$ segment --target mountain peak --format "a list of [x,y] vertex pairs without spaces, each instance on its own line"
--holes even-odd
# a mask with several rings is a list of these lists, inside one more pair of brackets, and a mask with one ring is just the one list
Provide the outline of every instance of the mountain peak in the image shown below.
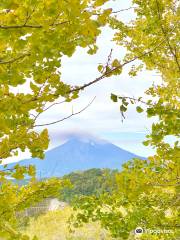
[[120,169],[123,163],[129,160],[138,156],[106,141],[90,135],[85,134],[77,135],[78,134],[67,137],[64,144],[60,145],[55,148],[50,150],[45,153],[45,159],[42,161],[33,158],[20,161],[19,164],[23,166],[26,166],[30,164],[35,165],[37,170],[37,176],[40,178],[44,177],[45,178],[55,176],[62,176],[71,172],[77,171],[81,171],[93,168],[101,168]]
[[108,141],[106,141],[91,135],[84,134],[82,135],[72,135],[66,142],[66,143],[70,142],[79,143],[84,143],[92,145],[101,145],[108,144]]

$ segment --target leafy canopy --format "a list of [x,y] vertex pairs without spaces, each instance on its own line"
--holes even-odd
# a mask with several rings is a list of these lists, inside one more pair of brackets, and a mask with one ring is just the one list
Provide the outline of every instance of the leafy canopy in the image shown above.
[[[150,100],[146,101],[141,98],[135,99],[131,97],[112,94],[111,98],[115,102],[120,101],[120,110],[124,120],[128,104],[137,104],[137,112],[146,111],[148,117],[158,116],[159,121],[152,125],[152,130],[144,144],[153,146],[157,150],[155,155],[143,161],[137,159],[125,164],[121,173],[117,174],[118,189],[111,196],[107,193],[99,197],[95,196],[81,198],[80,203],[76,202],[78,210],[75,226],[91,219],[100,221],[104,227],[110,230],[113,236],[125,239],[134,238],[132,231],[139,226],[146,229],[169,228],[174,232],[170,234],[161,234],[157,236],[148,234],[142,234],[141,239],[171,239],[177,237],[177,227],[178,223],[177,210],[179,183],[179,143],[170,144],[166,142],[166,137],[170,135],[178,137],[180,127],[179,112],[179,90],[180,86],[179,75],[180,70],[179,63],[179,30],[178,26],[179,20],[179,9],[178,2],[174,0],[147,0],[143,1],[133,0],[132,3],[137,15],[136,19],[127,24],[123,23],[118,17],[114,16],[111,9],[101,8],[106,0],[61,1],[55,0],[42,1],[34,0],[27,0],[20,3],[18,0],[2,0],[0,7],[0,50],[1,54],[0,67],[0,160],[18,154],[18,150],[24,151],[28,148],[33,157],[43,158],[43,152],[48,146],[48,133],[46,129],[40,132],[34,130],[37,118],[45,111],[48,103],[53,103],[56,99],[63,98],[66,102],[78,97],[79,91],[105,78],[114,75],[120,75],[124,66],[137,60],[139,64],[133,65],[129,72],[130,77],[136,76],[143,67],[158,72],[161,76],[163,84],[155,83],[147,92]],[[106,64],[97,66],[101,75],[93,81],[79,87],[66,85],[61,78],[61,60],[64,55],[71,57],[77,47],[82,47],[90,54],[95,54],[98,48],[95,41],[101,32],[101,28],[107,24],[115,31],[114,40],[117,44],[126,48],[127,53],[124,59],[117,59],[111,60],[111,53]],[[26,207],[18,196],[21,191],[28,197],[28,190],[32,193],[37,186],[43,189],[41,185],[36,184],[20,189],[10,183],[6,177],[12,177],[20,179],[26,174],[34,175],[33,167],[22,168],[17,165],[13,170],[1,170],[0,174],[2,198],[0,200],[2,211],[0,222],[0,234],[9,239],[29,239],[16,232],[16,223],[15,212],[20,208],[16,208],[17,204],[4,205],[4,200],[11,199],[16,203],[20,201],[22,209]],[[59,186],[58,183],[51,182],[47,184],[49,190]],[[8,216],[4,215],[6,206],[11,209]],[[36,199],[41,199],[41,193],[34,193]],[[34,200],[30,198],[32,204]]]
[[47,103],[53,102],[60,97],[68,101],[78,97],[76,89],[64,83],[61,77],[61,60],[64,55],[71,57],[78,46],[84,48],[90,54],[94,54],[97,50],[96,40],[101,32],[101,27],[105,25],[111,10],[109,9],[102,10],[101,7],[106,1],[78,0],[69,1],[47,0],[49,1],[28,0],[21,2],[17,0],[2,1],[0,7],[0,39],[1,43],[0,50],[1,54],[0,65],[0,110],[0,136],[1,140],[0,151],[0,160],[17,154],[16,150],[19,149],[23,151],[29,149],[33,157],[43,158],[43,152],[48,146],[48,137],[47,130],[43,130],[40,134],[33,130],[37,118],[44,110]]
[[[78,97],[78,90],[76,86],[70,86],[64,83],[61,77],[61,60],[63,56],[72,56],[77,47],[85,48],[89,55],[96,53],[97,49],[96,41],[101,32],[101,28],[107,23],[107,19],[112,10],[101,7],[107,0],[75,0],[69,1],[63,0],[48,0],[44,1],[36,0],[2,0],[0,3],[0,114],[0,160],[2,161],[9,157],[17,156],[20,151],[30,150],[32,157],[44,158],[44,150],[48,149],[49,140],[47,128],[37,132],[35,128],[37,118],[59,98],[68,102]],[[0,170],[0,193],[2,197],[0,199],[0,237],[8,239],[29,239],[17,232],[17,225],[16,212],[22,210],[37,201],[56,193],[61,186],[65,185],[64,181],[54,180],[50,180],[43,183],[38,183],[34,182],[35,170],[33,166],[24,167],[16,165],[14,169],[5,168]],[[20,180],[28,175],[32,178],[32,183],[25,187],[19,187],[7,179],[14,178]]]
[[[132,66],[129,72],[129,76],[138,76],[139,71],[143,68],[154,71],[160,75],[161,79],[161,84],[158,80],[146,92],[150,100],[145,101],[141,97],[137,99],[135,97],[112,94],[111,99],[115,102],[120,102],[120,109],[123,120],[129,104],[137,104],[136,108],[139,113],[146,111],[147,117],[158,117],[158,121],[153,123],[151,133],[147,135],[147,139],[143,145],[155,147],[156,154],[143,161],[138,159],[135,159],[125,164],[122,171],[117,174],[117,181],[118,187],[114,194],[104,194],[100,196],[82,197],[79,201],[75,203],[75,207],[78,211],[74,224],[80,225],[90,219],[96,221],[100,221],[103,227],[111,231],[112,235],[121,239],[137,239],[133,232],[138,226],[144,229],[159,230],[159,235],[146,232],[138,237],[142,239],[177,239],[179,222],[178,216],[179,204],[179,184],[180,174],[179,163],[180,149],[178,139],[180,135],[180,81],[179,41],[180,31],[178,26],[179,22],[179,14],[180,8],[177,1],[161,0],[144,0],[146,1],[133,0],[133,6],[137,17],[127,25],[114,16],[110,20],[110,24],[115,31],[114,40],[117,44],[125,47],[127,52],[124,61],[139,60],[136,64]],[[175,140],[170,144],[167,140],[167,136],[173,136]]]

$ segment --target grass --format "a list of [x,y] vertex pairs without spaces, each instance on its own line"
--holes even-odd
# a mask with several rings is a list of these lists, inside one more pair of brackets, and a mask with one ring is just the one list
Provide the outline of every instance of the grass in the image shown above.
[[39,240],[111,240],[113,239],[110,235],[106,230],[101,228],[100,224],[96,223],[89,223],[80,228],[76,229],[75,232],[71,233],[69,231],[67,222],[70,216],[73,212],[73,210],[69,207],[64,208],[66,209],[55,211],[51,211],[47,213],[36,218],[31,218],[29,223],[27,227],[22,231],[29,236],[30,236],[32,240],[35,234]]

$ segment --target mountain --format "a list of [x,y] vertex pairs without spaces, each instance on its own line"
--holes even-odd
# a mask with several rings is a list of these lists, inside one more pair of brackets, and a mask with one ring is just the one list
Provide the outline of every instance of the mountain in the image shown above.
[[[106,141],[88,137],[87,138],[83,137],[71,137],[68,141],[61,145],[53,149],[46,152],[44,160],[40,160],[35,158],[28,159],[20,161],[19,164],[24,166],[31,164],[36,166],[37,172],[37,176],[41,178],[56,176],[62,176],[69,173],[76,171],[85,170],[93,168],[99,168],[120,169],[122,164],[127,161],[133,158],[138,156]],[[13,167],[16,163],[8,164],[8,168]]]

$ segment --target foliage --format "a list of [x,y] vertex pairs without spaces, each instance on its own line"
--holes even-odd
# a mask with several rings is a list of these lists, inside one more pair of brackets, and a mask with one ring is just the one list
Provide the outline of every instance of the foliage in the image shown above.
[[[114,38],[117,44],[122,45],[126,48],[127,52],[125,60],[135,59],[139,60],[137,64],[142,64],[133,66],[133,73],[131,68],[129,74],[133,76],[137,75],[142,66],[148,70],[156,71],[162,78],[161,83],[156,83],[145,92],[150,99],[146,101],[141,98],[136,99],[128,96],[118,96],[112,93],[111,97],[114,102],[121,102],[120,110],[124,119],[127,108],[129,104],[138,104],[137,108],[137,112],[146,111],[148,117],[158,116],[158,122],[152,124],[152,131],[148,136],[144,144],[153,146],[156,150],[156,154],[143,161],[136,159],[124,164],[122,172],[117,174],[118,191],[112,195],[104,194],[99,197],[95,196],[87,197],[81,197],[75,205],[75,209],[81,210],[73,221],[78,225],[89,220],[101,221],[102,226],[111,231],[113,236],[125,239],[136,239],[137,235],[134,235],[134,231],[138,226],[146,230],[160,230],[159,234],[148,232],[139,235],[139,239],[177,239],[179,222],[178,214],[179,206],[179,160],[180,152],[179,143],[175,138],[179,137],[180,121],[180,105],[179,101],[180,85],[179,76],[180,76],[179,49],[179,30],[178,26],[179,20],[179,9],[178,1],[160,0],[145,1],[133,0],[136,14],[136,19],[127,24],[125,24],[115,17],[111,19],[110,23],[116,32]],[[167,142],[167,136],[174,136],[175,141],[171,144]],[[168,235],[166,230],[170,230]]]
[[[0,160],[15,156],[21,151],[29,150],[32,156],[43,159],[44,155],[44,150],[48,148],[49,140],[47,128],[41,131],[37,131],[33,128],[37,127],[36,121],[41,114],[52,106],[55,101],[60,98],[65,101],[69,102],[78,97],[79,88],[65,84],[61,78],[61,60],[63,56],[72,56],[77,47],[85,48],[89,55],[96,53],[97,49],[96,41],[101,32],[101,28],[106,24],[111,10],[101,7],[107,0],[85,0],[81,1],[77,0],[70,1],[52,0],[43,1],[35,0],[27,0],[23,1],[15,0],[2,0],[0,3],[0,76]],[[10,183],[7,179],[11,178],[22,180],[25,176],[30,175],[33,179],[35,175],[35,170],[33,166],[21,167],[17,164],[14,169],[8,169],[8,166],[4,166],[4,170],[0,170],[1,194],[0,203],[1,208],[0,227],[0,233],[11,239],[26,239],[16,233],[15,226],[15,212],[19,210],[20,205],[22,209],[28,206],[25,204],[33,204],[35,199],[41,201],[42,194],[35,190],[45,191],[44,197],[48,196],[54,189],[60,187],[58,182],[33,183],[33,185],[19,188],[17,185]],[[24,195],[28,203],[21,202],[20,195]],[[33,197],[29,199],[29,192],[33,192]],[[46,187],[44,190],[43,183]]]
[[0,237],[3,239],[7,239],[11,240],[18,239],[29,239],[28,237],[21,234],[17,229],[20,219],[18,219],[17,214],[29,207],[35,204],[45,198],[55,196],[59,196],[59,191],[63,189],[65,186],[69,186],[69,181],[54,179],[50,179],[42,182],[31,181],[28,185],[18,187],[18,185],[11,182],[7,180],[3,182],[1,186],[1,190],[0,213]]
[[[173,145],[166,142],[166,137],[171,135],[179,138],[180,120],[180,107],[179,100],[180,86],[179,75],[180,71],[179,56],[179,11],[178,0],[133,0],[132,3],[136,13],[136,19],[127,24],[122,22],[119,18],[113,15],[112,9],[106,9],[102,6],[108,0],[85,0],[81,1],[75,0],[70,1],[50,0],[45,1],[31,0],[20,1],[16,0],[2,0],[0,4],[0,50],[1,54],[0,65],[0,157],[1,161],[18,154],[19,150],[23,151],[29,150],[33,157],[44,158],[44,150],[48,148],[49,139],[47,128],[39,132],[33,128],[47,124],[37,125],[36,121],[41,114],[52,106],[59,97],[68,102],[78,97],[78,92],[107,77],[121,74],[124,66],[135,61],[140,60],[128,70],[131,77],[137,76],[139,71],[143,68],[157,72],[162,77],[162,84],[156,83],[146,91],[150,99],[146,101],[140,98],[134,99],[128,96],[118,96],[114,93],[111,97],[112,101],[121,101],[120,110],[124,120],[128,105],[138,103],[137,112],[146,111],[148,117],[158,117],[159,121],[152,125],[152,130],[144,144],[153,146],[157,150],[155,155],[144,161],[137,159],[124,165],[122,172],[117,175],[118,191],[111,194],[104,194],[100,196],[82,197],[77,205],[81,210],[77,216],[77,225],[90,219],[100,221],[104,227],[110,230],[113,236],[125,239],[134,238],[132,231],[138,226],[146,228],[158,228],[162,229],[169,227],[174,230],[172,234],[159,234],[158,239],[172,239],[177,237],[177,222],[179,179],[179,144],[177,140]],[[95,54],[98,48],[96,41],[101,32],[101,28],[108,24],[115,31],[114,40],[118,45],[125,47],[127,51],[124,60],[117,59],[111,60],[111,53],[106,64],[97,66],[101,75],[91,82],[79,87],[66,85],[61,78],[61,60],[64,55],[71,57],[78,46],[82,47],[90,54]],[[22,167],[17,165],[14,169],[5,169],[0,171],[1,191],[2,198],[0,198],[1,213],[0,222],[0,232],[5,238],[14,239],[28,239],[16,232],[15,211],[25,208],[29,204],[42,198],[41,191],[43,183],[36,183],[32,185],[20,188],[10,183],[7,178],[14,178],[21,179],[29,173],[33,178],[35,170],[32,166]],[[55,190],[60,184],[50,182],[47,186],[47,195]],[[157,235],[143,234],[141,239],[157,239]],[[29,191],[33,193],[33,198],[28,198]],[[29,200],[24,204],[22,196]],[[35,189],[39,189],[40,193],[36,193]],[[141,106],[145,103],[145,108]]]
[[81,172],[74,172],[64,176],[63,179],[67,179],[71,182],[72,186],[72,188],[67,188],[62,191],[60,197],[61,200],[68,202],[73,202],[74,199],[78,198],[83,195],[87,196],[94,195],[98,196],[103,193],[105,192],[109,192],[110,193],[114,190],[116,186],[115,175],[117,172],[116,170],[104,169],[92,169]]
[[18,150],[24,151],[28,148],[33,157],[43,158],[43,152],[48,146],[48,134],[46,129],[41,132],[37,132],[32,129],[36,126],[36,121],[40,114],[46,109],[45,105],[54,101],[60,97],[66,101],[70,101],[74,98],[78,98],[78,90],[75,88],[64,83],[61,77],[61,60],[63,56],[72,56],[78,46],[86,49],[90,55],[97,52],[96,39],[101,32],[101,28],[106,23],[111,10],[106,9],[102,11],[101,7],[106,1],[83,0],[83,1],[74,0],[70,2],[57,0],[39,1],[26,0],[21,3],[17,0],[2,0],[0,7],[0,37],[1,45],[0,50],[1,54],[0,65],[1,78],[0,83],[0,107],[1,111],[0,116],[0,135],[1,139],[0,152],[0,159],[4,159],[8,157],[16,155]]
[[[126,164],[122,172],[117,174],[117,178],[118,190],[113,192],[110,196],[108,193],[103,194],[99,197],[95,196],[86,197],[82,195],[74,204],[74,208],[79,211],[81,209],[80,213],[72,219],[73,224],[75,223],[80,227],[84,221],[86,223],[90,219],[94,221],[101,221],[102,226],[110,231],[114,237],[122,237],[122,239],[135,239],[134,235],[134,231],[137,227],[141,227],[144,229],[161,230],[163,234],[158,234],[159,239],[176,239],[178,235],[178,210],[179,202],[177,192],[179,187],[175,184],[163,181],[163,177],[167,175],[166,171],[163,167],[164,174],[160,171],[158,172],[151,169],[155,167],[147,161],[135,160]],[[144,239],[154,239],[150,233],[141,238]],[[171,234],[163,233],[163,229],[170,230]]]

